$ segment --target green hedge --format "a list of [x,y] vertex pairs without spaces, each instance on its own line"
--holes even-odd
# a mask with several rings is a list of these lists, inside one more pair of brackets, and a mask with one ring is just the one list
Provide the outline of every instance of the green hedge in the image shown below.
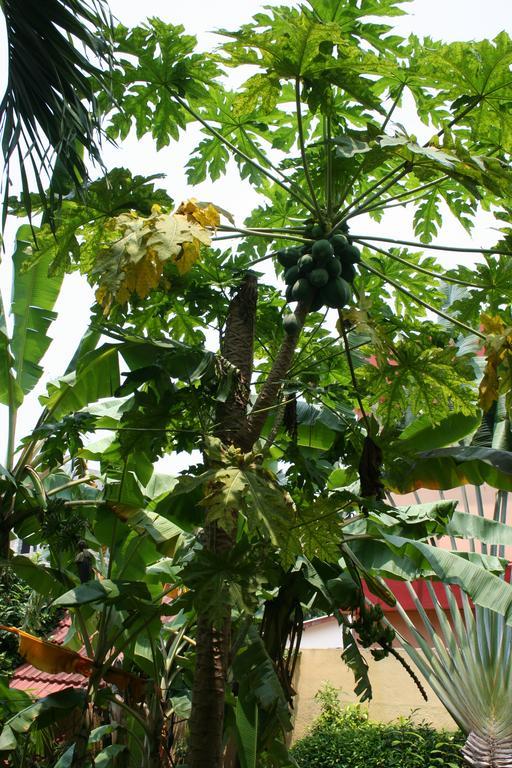
[[300,768],[462,768],[463,762],[459,752],[466,738],[459,732],[438,731],[426,723],[418,724],[412,722],[410,718],[402,718],[392,723],[386,724],[370,721],[364,709],[359,705],[350,705],[342,710],[336,689],[327,686],[317,694],[322,704],[322,713],[307,735],[295,744],[291,752]]

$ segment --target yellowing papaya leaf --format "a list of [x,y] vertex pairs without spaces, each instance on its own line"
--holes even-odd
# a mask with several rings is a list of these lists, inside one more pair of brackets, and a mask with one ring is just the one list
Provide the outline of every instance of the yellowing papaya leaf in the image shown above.
[[488,335],[484,344],[487,355],[487,359],[484,374],[479,386],[479,405],[486,413],[501,394],[510,393],[512,386],[512,327],[506,327],[504,321],[498,316],[492,316],[484,314],[481,318],[481,326]]
[[481,330],[489,335],[494,334],[502,334],[504,330],[505,326],[504,322],[502,318],[498,316],[493,316],[483,313],[480,318]]
[[497,355],[493,354],[488,356],[484,375],[479,386],[479,405],[485,413],[487,412],[498,398],[499,394],[499,381],[497,369],[498,364]]
[[133,294],[143,298],[162,283],[165,262],[170,261],[175,264],[180,275],[186,274],[200,257],[200,244],[211,245],[211,231],[220,221],[219,213],[211,203],[200,205],[194,199],[182,204],[175,214],[164,214],[159,206],[155,204],[149,217],[143,217],[134,212],[124,213],[108,221],[107,228],[119,234],[119,238],[104,248],[96,259],[88,276],[99,283],[96,297],[107,315],[114,303],[125,304]]
[[200,243],[196,238],[191,242],[184,243],[181,252],[176,256],[173,259],[180,275],[183,275],[190,271],[194,264],[196,263],[200,256]]
[[220,223],[220,217],[219,210],[211,203],[199,203],[195,198],[191,198],[179,206],[176,213],[185,215],[191,221],[196,221],[204,227],[209,227],[216,228]]
[[155,288],[159,285],[163,269],[163,264],[153,249],[149,248],[141,260],[136,263],[131,263],[126,266],[125,277],[120,289],[116,295],[116,301],[121,304],[126,303],[132,294],[137,294],[142,300]]

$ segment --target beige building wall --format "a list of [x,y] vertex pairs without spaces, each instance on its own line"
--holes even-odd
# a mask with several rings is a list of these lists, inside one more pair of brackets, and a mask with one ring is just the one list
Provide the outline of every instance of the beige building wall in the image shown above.
[[[365,703],[371,719],[386,722],[393,720],[400,716],[412,716],[416,722],[426,720],[437,728],[455,729],[456,725],[419,673],[418,675],[427,692],[429,702],[425,702],[413,681],[396,659],[389,657],[376,663],[370,654],[365,654],[369,667],[369,672],[373,690],[373,700]],[[320,704],[314,695],[327,682],[339,689],[341,705],[357,702],[357,698],[353,692],[354,686],[354,675],[341,658],[341,649],[327,648],[310,648],[301,651],[296,670],[294,685],[297,695],[294,700],[295,712],[295,726],[293,736],[294,741],[304,735],[320,712]]]

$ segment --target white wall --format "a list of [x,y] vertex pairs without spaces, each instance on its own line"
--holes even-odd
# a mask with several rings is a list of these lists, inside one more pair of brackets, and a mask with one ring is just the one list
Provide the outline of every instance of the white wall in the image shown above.
[[329,649],[342,648],[342,633],[341,628],[334,617],[325,617],[304,622],[303,633],[301,643],[301,650],[308,649]]

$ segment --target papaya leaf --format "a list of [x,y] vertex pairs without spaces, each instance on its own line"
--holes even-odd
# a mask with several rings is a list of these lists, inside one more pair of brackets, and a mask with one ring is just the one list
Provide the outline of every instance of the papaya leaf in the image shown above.
[[510,79],[510,65],[512,61],[512,42],[507,32],[500,32],[494,39],[469,42],[457,42],[442,46],[424,56],[421,67],[423,76],[434,87],[441,89],[442,96],[446,101],[450,101],[455,112],[473,106],[464,117],[458,120],[458,124],[470,126],[473,138],[485,144],[510,152],[512,148],[512,129],[507,111],[502,108],[504,102],[510,101],[512,94],[512,85]]
[[[466,281],[472,284],[463,295],[456,298],[451,307],[460,318],[478,322],[483,310],[493,315],[506,309],[512,301],[512,262],[509,256],[494,254],[482,254],[482,260],[476,263],[474,267],[470,268],[462,264],[448,271],[447,275]],[[506,243],[500,245],[507,247]]]
[[290,542],[294,539],[291,524],[295,519],[295,511],[291,498],[278,484],[274,475],[256,462],[247,465],[222,466],[211,475],[205,487],[205,496],[201,503],[206,509],[206,517],[209,522],[217,521],[225,530],[232,531],[240,514],[245,518],[249,534],[253,536],[257,533],[279,550],[285,561],[289,563],[290,551]]
[[438,201],[439,191],[434,187],[424,198],[415,210],[414,219],[414,229],[415,233],[423,243],[430,243],[437,235],[442,222],[442,216]]
[[[212,59],[194,51],[196,40],[192,35],[185,35],[183,26],[167,24],[156,18],[151,18],[147,23],[130,29],[120,25],[114,29],[114,40],[118,58],[118,64],[113,73],[110,85],[110,93],[104,92],[97,95],[104,112],[110,112],[110,124],[107,129],[108,134],[114,138],[126,138],[133,123],[138,139],[149,132],[156,141],[157,151],[167,146],[172,138],[176,141],[189,120],[189,116],[171,96],[175,94],[201,104],[208,103],[212,85],[219,73],[219,69]],[[111,113],[112,99],[117,109]]]
[[393,358],[379,360],[377,367],[368,365],[364,370],[364,379],[372,394],[370,406],[375,404],[376,413],[385,428],[400,422],[403,413],[409,409],[415,415],[425,414],[433,424],[438,424],[454,410],[468,417],[474,416],[475,410],[474,399],[472,395],[474,372],[468,360],[457,356],[455,350],[448,347],[442,349],[424,342],[415,342],[411,340],[397,342],[394,346],[395,353]]

